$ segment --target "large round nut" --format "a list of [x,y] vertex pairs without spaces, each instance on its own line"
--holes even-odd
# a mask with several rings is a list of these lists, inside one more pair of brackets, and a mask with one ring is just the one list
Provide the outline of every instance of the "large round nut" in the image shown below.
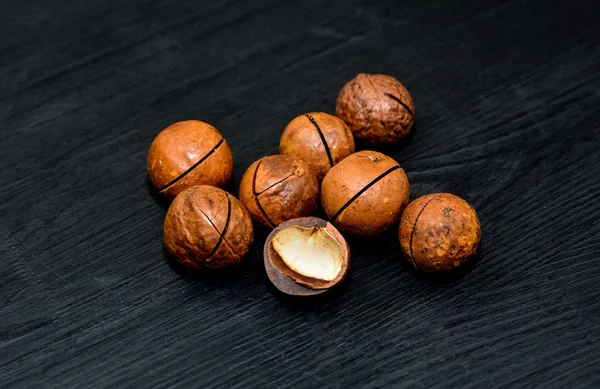
[[355,145],[353,136],[344,122],[335,116],[320,112],[316,112],[298,116],[287,125],[280,140],[280,153],[296,157],[304,161],[312,170],[320,183],[329,169],[355,151]]
[[239,197],[241,202],[245,205],[254,221],[268,228],[273,228],[285,221],[314,214],[318,203],[319,186],[317,179],[306,164],[300,159],[285,155],[275,155],[265,157],[253,163],[246,171],[240,183]]
[[241,261],[248,252],[253,242],[254,237],[252,223],[249,213],[237,199],[228,193],[216,187],[203,185],[190,187],[180,193],[170,205],[164,223],[164,242],[166,250],[178,263],[191,268],[200,268],[204,267],[218,269]]
[[376,75],[360,74],[345,85],[339,93],[336,106],[336,115],[342,119],[350,128],[356,138],[368,144],[397,143],[409,133],[414,123],[415,113],[415,107],[411,96],[405,87],[397,80],[390,76],[380,74]]
[[463,265],[476,254],[479,247],[481,236],[481,229],[479,220],[475,210],[464,200],[454,195],[446,193],[437,193],[420,197],[409,204],[404,211],[399,228],[399,238],[403,255],[416,269],[426,272],[440,272],[453,270]]
[[379,234],[397,222],[402,212],[409,200],[409,183],[404,171],[395,160],[381,153],[373,151],[361,151],[351,155],[335,166],[328,172],[323,181],[321,191],[321,203],[329,221],[342,231],[360,237],[371,237]]
[[196,185],[210,185],[223,188],[230,181],[233,169],[233,160],[231,152],[227,143],[219,131],[209,124],[195,120],[176,122],[163,130],[156,136],[150,147],[147,159],[147,168],[150,181],[154,188],[161,194],[171,199],[187,188]]
[[281,224],[271,232],[265,243],[264,250],[264,264],[269,279],[275,287],[285,294],[296,296],[309,296],[323,293],[341,284],[348,274],[350,267],[350,252],[349,247],[344,238],[335,227],[325,220],[314,217],[305,217],[287,221]]

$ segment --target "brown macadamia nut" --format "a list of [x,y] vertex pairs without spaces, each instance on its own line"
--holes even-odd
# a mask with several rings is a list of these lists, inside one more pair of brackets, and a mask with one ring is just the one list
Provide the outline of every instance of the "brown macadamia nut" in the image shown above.
[[329,221],[342,231],[360,237],[371,237],[379,234],[397,222],[402,212],[409,200],[409,183],[404,171],[395,160],[381,153],[373,151],[360,151],[349,156],[331,169],[324,178],[321,189],[321,203]]
[[399,228],[399,238],[403,255],[416,269],[426,272],[438,272],[449,271],[459,267],[475,255],[479,247],[481,235],[481,229],[479,220],[475,210],[464,200],[454,195],[445,193],[425,195],[410,203],[406,208],[402,216]]
[[343,237],[335,227],[325,220],[314,217],[305,217],[287,221],[281,224],[271,232],[266,241],[264,248],[264,260],[266,272],[273,285],[283,293],[296,296],[304,296],[320,294],[340,284],[345,278],[350,268],[350,251],[348,245]]
[[396,143],[409,133],[414,123],[415,109],[412,97],[404,86],[393,77],[381,74],[377,75],[359,74],[345,85],[340,92],[337,100],[336,113],[350,128],[356,138],[368,144]]
[[178,262],[186,267],[195,268],[205,267],[215,269],[221,268],[239,262],[248,252],[254,240],[252,221],[248,212],[238,200],[227,192],[212,186],[203,185],[188,188],[179,194],[171,204],[167,212],[163,230],[165,247],[169,254]]
[[304,161],[312,170],[320,182],[329,170],[333,166],[349,155],[355,152],[355,145],[353,136],[344,122],[335,116],[320,112],[316,112],[298,116],[288,124],[283,133],[280,142],[280,153],[296,157]]
[[210,185],[223,188],[229,181],[232,175],[233,167],[233,160],[231,152],[227,143],[219,131],[209,124],[194,120],[189,120],[175,123],[162,130],[153,141],[149,150],[147,161],[147,168],[150,181],[153,186],[161,194],[171,199],[186,188],[196,185]]
[[285,221],[296,218],[313,215],[318,204],[319,185],[317,179],[308,166],[300,159],[285,155],[274,155],[265,157],[253,163],[246,171],[241,181],[239,195],[241,202],[246,206],[254,221],[268,228],[273,228]]

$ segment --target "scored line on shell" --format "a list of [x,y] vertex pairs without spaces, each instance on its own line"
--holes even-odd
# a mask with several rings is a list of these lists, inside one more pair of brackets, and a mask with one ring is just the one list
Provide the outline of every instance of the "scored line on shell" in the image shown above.
[[[212,258],[214,256],[221,245],[225,238],[230,221],[231,215],[231,201],[228,195],[226,193],[227,203],[227,212],[226,221],[223,230],[220,234],[219,238],[215,246],[212,251],[209,255],[208,258]],[[211,223],[216,230],[216,226],[211,222]]]
[[353,202],[365,192],[386,176],[396,170],[400,169],[400,165],[397,165],[387,170],[381,174],[360,190],[343,205],[330,220],[333,223],[351,204]]
[[[224,227],[223,233],[221,233],[212,220],[201,208],[197,208],[205,217],[209,223],[219,235],[219,238],[217,242],[211,252],[207,257],[207,260],[210,260],[214,255],[218,249],[222,239],[224,241],[231,247],[231,246],[227,241],[224,236],[226,230]],[[227,196],[228,204],[228,213],[225,228],[229,223],[230,213],[230,202]]]
[[410,254],[412,263],[416,270],[418,267],[414,258],[413,250],[412,245],[416,227],[418,221],[421,215],[427,206],[434,200],[440,196],[441,195],[436,195],[427,201],[417,215],[414,222],[412,227],[411,232],[409,243]]
[[409,113],[411,117],[414,117],[414,114],[407,104],[401,101],[400,98],[397,97],[389,93],[385,92],[384,91],[384,95],[395,101],[400,105]]
[[254,199],[256,204],[258,208],[266,219],[270,226],[273,228],[275,227],[274,223],[272,222],[264,209],[261,204],[259,198],[258,200],[258,195],[259,195],[256,190],[256,182],[258,171],[259,168],[262,162],[261,160],[257,165],[253,175],[252,190]]
[[277,185],[282,183],[291,177],[295,175],[295,172],[293,172],[289,174],[289,175],[282,179],[270,185],[266,188],[261,191],[256,193],[256,196],[258,196],[272,188]]
[[326,141],[326,139],[320,128],[320,127],[317,122],[312,115],[308,114],[305,115],[308,119],[313,125],[317,131],[321,139],[323,145],[325,149],[330,166],[331,167],[335,166],[334,165],[330,149]]
[[219,142],[205,155],[199,160],[195,163],[189,168],[177,177],[167,184],[158,190],[160,193],[168,189],[179,181],[196,168],[218,149],[224,142],[224,138],[221,138]]

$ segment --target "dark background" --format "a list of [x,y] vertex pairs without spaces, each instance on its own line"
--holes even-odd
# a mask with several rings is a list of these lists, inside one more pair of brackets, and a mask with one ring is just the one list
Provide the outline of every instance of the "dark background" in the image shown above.
[[[0,2],[0,159],[3,173],[0,188],[0,387],[64,387],[343,388],[429,388],[600,387],[600,212],[597,198],[600,193],[600,13],[596,1],[317,1],[297,3],[278,1],[112,1],[4,0]],[[260,254],[266,233],[258,232],[254,249],[239,270],[222,275],[187,278],[176,273],[163,256],[162,227],[165,210],[148,188],[145,162],[147,150],[156,133],[173,122],[193,118],[214,124],[228,140],[235,158],[234,194],[245,169],[257,158],[277,152],[280,133],[291,118],[309,111],[333,112],[338,90],[359,72],[392,74],[404,83],[415,99],[417,120],[414,135],[405,146],[386,151],[399,161],[410,178],[412,199],[431,192],[449,191],[467,199],[479,213],[483,228],[482,255],[477,267],[457,282],[439,283],[414,276],[401,260],[394,230],[373,242],[352,242],[354,274],[343,293],[306,304],[279,298],[268,286]]]

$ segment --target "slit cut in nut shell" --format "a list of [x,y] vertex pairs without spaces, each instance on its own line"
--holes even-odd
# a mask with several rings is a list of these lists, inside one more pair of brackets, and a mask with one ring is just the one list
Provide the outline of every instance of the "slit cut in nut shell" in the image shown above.
[[314,217],[306,217],[291,220],[281,224],[269,236],[265,244],[264,255],[265,267],[269,278],[276,288],[284,293],[292,295],[313,295],[322,293],[337,285],[343,281],[349,269],[350,257],[349,247],[344,239],[334,226],[325,220]]
[[160,132],[153,141],[149,150],[147,160],[147,167],[149,179],[153,187],[163,196],[172,200],[181,192],[192,186],[203,185],[209,185],[222,188],[228,184],[231,178],[233,170],[233,157],[228,145],[222,134],[214,127],[206,123],[195,120],[189,120],[172,124]]
[[341,119],[323,112],[313,112],[296,117],[286,127],[281,137],[279,149],[281,154],[293,156],[303,160],[311,169],[320,183],[328,171],[336,164],[355,151],[355,145],[352,133]]

